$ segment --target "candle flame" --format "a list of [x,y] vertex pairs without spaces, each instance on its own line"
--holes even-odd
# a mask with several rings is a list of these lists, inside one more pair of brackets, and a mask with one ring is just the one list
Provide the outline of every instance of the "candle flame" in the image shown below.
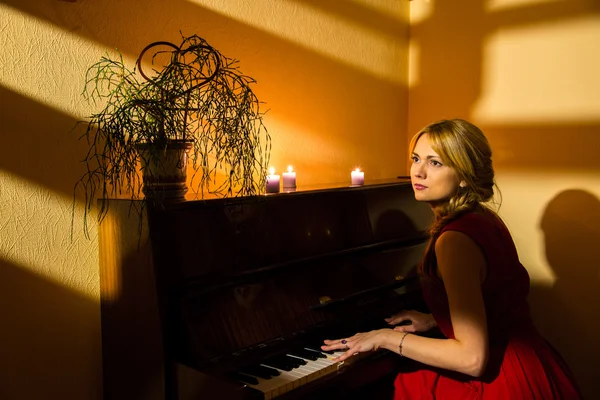
[[269,169],[269,173],[270,175],[274,175],[275,171],[275,168],[274,167],[270,167]]
[[360,168],[357,167],[355,170],[355,172],[360,172]]
[[287,172],[292,172],[293,170],[293,168],[290,164],[287,169],[289,171]]

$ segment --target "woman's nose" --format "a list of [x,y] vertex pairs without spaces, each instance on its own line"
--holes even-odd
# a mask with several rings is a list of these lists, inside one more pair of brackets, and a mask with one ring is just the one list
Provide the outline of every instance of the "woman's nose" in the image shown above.
[[425,171],[423,166],[421,165],[423,164],[413,164],[412,168],[413,170],[413,175],[416,177],[420,178],[424,178],[425,176]]

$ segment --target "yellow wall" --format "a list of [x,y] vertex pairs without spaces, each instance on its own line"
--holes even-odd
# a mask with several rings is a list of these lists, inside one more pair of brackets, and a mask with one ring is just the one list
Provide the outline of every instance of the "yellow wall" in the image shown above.
[[600,145],[600,3],[595,0],[477,0],[449,1],[413,0],[411,4],[409,118],[408,133],[414,133],[426,124],[442,118],[461,117],[471,120],[485,131],[493,148],[497,178],[503,197],[500,213],[513,233],[521,259],[532,277],[532,292],[530,298],[536,323],[548,340],[558,348],[570,365],[588,398],[595,398],[600,390],[599,346],[600,326],[600,169],[597,149]]
[[273,138],[272,165],[280,171],[292,163],[298,174],[298,186],[349,181],[349,171],[358,165],[366,171],[367,178],[391,178],[404,171],[408,101],[408,2],[393,0],[148,0],[143,2],[66,0],[0,0],[0,235],[0,398],[5,399],[101,399],[101,358],[97,229],[92,228],[90,241],[82,236],[82,194],[77,195],[74,238],[70,239],[72,187],[85,170],[80,163],[86,149],[70,131],[75,122],[92,112],[80,97],[85,69],[107,51],[117,48],[131,61],[147,43],[158,40],[178,41],[180,29],[185,34],[198,33],[226,55],[240,59],[242,71],[258,80],[255,91],[270,111],[265,122]]
[[199,0],[145,1],[142,7],[121,1],[71,1],[0,0],[0,314],[3,318],[0,333],[0,396],[4,399],[101,399],[101,359],[97,231],[92,229],[90,241],[82,236],[81,194],[76,207],[74,240],[70,239],[72,186],[84,170],[78,162],[86,150],[69,132],[75,122],[91,112],[80,96],[85,68],[111,48],[119,48],[131,61],[146,43],[156,40],[177,40],[180,31],[199,34],[225,54],[240,59],[242,70],[259,81],[254,89],[270,110],[266,122],[273,138],[272,164],[279,170],[291,163],[298,172],[298,185],[347,181],[349,170],[360,165],[371,178],[384,178],[405,172],[407,138],[425,124],[443,117],[466,117],[483,127],[494,147],[498,181],[503,193],[502,215],[513,232],[521,257],[533,277],[532,302],[537,324],[566,357],[587,393],[599,392],[597,361],[600,357],[595,341],[599,334],[600,251],[597,242],[600,226],[600,178],[595,147],[600,141],[600,80],[596,77],[600,68],[600,13],[597,0],[467,0],[459,2],[415,0],[411,1],[411,59],[407,58],[409,1],[385,0]]

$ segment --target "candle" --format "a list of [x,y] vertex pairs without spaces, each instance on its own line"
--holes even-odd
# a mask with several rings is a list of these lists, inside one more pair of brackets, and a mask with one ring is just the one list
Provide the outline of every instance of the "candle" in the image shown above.
[[269,175],[267,175],[266,182],[266,193],[279,193],[280,189],[280,177],[279,175],[275,175],[275,171],[273,167],[272,166],[269,170]]
[[293,170],[292,165],[288,166],[288,172],[283,172],[283,188],[286,189],[292,189],[296,188],[296,172],[293,172]]
[[364,185],[364,172],[363,172],[359,170],[361,169],[357,168],[355,170],[351,172],[351,185]]

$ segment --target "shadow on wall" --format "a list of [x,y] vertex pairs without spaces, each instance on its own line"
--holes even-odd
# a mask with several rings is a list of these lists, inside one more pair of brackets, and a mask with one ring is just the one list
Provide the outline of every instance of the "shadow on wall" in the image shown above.
[[0,339],[0,397],[4,400],[39,399],[102,399],[102,382],[97,370],[101,358],[99,304],[72,291],[38,276],[21,266],[11,264],[0,259],[0,314],[1,318]]
[[[494,165],[497,171],[511,169],[537,171],[542,164],[545,169],[555,169],[566,171],[583,169],[598,170],[599,164],[595,162],[594,146],[588,145],[597,141],[600,134],[600,121],[581,121],[577,119],[558,123],[535,120],[529,123],[499,124],[484,124],[473,118],[473,111],[484,94],[488,95],[483,83],[489,80],[487,64],[495,65],[495,61],[487,58],[489,42],[498,32],[523,29],[572,21],[600,14],[600,3],[586,0],[535,2],[492,12],[486,10],[486,2],[478,0],[466,0],[459,2],[436,1],[431,15],[426,19],[411,26],[410,36],[420,51],[414,63],[418,63],[415,86],[410,88],[409,122],[408,129],[409,137],[429,123],[445,118],[464,118],[477,124],[487,136],[494,152]],[[548,102],[552,105],[553,83],[548,82]],[[443,73],[440,73],[440,60],[453,60],[443,64]],[[523,85],[522,91],[536,90]],[[531,54],[532,61],[540,55]],[[541,52],[543,58],[552,56]],[[573,152],[581,156],[572,158]],[[524,60],[512,60],[517,64]]]
[[[102,395],[100,324],[100,306],[97,301],[30,271],[28,267],[0,258],[0,398],[4,400],[21,399],[99,399]],[[70,216],[69,199],[72,195],[73,184],[84,171],[78,162],[85,149],[69,134],[75,123],[73,118],[0,86],[0,118],[2,125],[0,136],[0,169],[24,178],[39,187],[51,189],[49,197],[64,195],[66,213]],[[30,205],[19,216],[8,207],[0,212],[1,239],[4,245],[12,249],[10,241],[18,254],[23,243],[31,239],[36,232],[43,231],[44,241],[38,244],[36,251],[47,252],[55,245],[52,236],[61,225],[56,210],[46,209],[47,203],[35,203],[40,199],[24,196],[16,190],[12,193],[0,182],[1,202],[22,202]],[[38,208],[48,211],[48,220],[32,220],[30,213]],[[54,270],[60,270],[59,260],[49,255],[47,260]],[[65,279],[76,279],[77,272],[70,271],[75,274]],[[11,231],[12,226],[18,226],[19,230]]]
[[[490,125],[480,125],[491,143],[494,154],[494,166],[498,171],[505,170],[522,171],[526,170],[537,171],[558,171],[562,172],[577,171],[596,171],[600,169],[600,164],[596,162],[596,146],[589,144],[598,143],[600,136],[600,122],[578,122],[574,121],[569,123],[537,123],[533,125],[522,124]],[[573,154],[578,154],[574,158]]]
[[[600,349],[597,345],[600,332],[600,249],[598,242],[600,235],[600,200],[592,194],[583,190],[573,189],[562,192],[550,201],[542,217],[541,226],[544,235],[547,260],[557,278],[554,286],[547,288],[538,286],[531,289],[530,302],[537,325],[552,344],[563,344],[559,350],[568,363],[582,388],[593,388],[600,377],[598,362],[600,358]],[[584,393],[584,398],[592,398],[598,393],[588,393]]]
[[[534,2],[488,11],[487,2],[467,0],[459,2],[436,1],[427,18],[411,25],[410,38],[418,50],[414,84],[410,89],[409,120],[409,136],[427,124],[442,118],[462,117],[473,121],[485,132],[494,152],[494,164],[499,178],[504,172],[515,171],[526,174],[558,171],[562,174],[599,171],[600,165],[595,161],[594,146],[600,136],[600,119],[585,120],[573,112],[570,119],[556,124],[556,118],[538,119],[508,123],[501,121],[483,123],[474,118],[474,111],[491,93],[485,83],[499,70],[512,76],[511,67],[516,70],[530,59],[539,62],[559,56],[553,50],[545,51],[545,44],[540,43],[539,50],[522,58],[512,58],[509,66],[490,56],[491,42],[497,33],[511,31],[520,37],[527,38],[526,29],[539,27],[550,29],[554,26],[600,15],[600,2],[585,0]],[[591,398],[599,392],[598,367],[593,364],[598,358],[597,349],[586,348],[599,336],[598,324],[597,293],[600,288],[598,273],[598,227],[593,235],[563,219],[586,215],[584,221],[595,222],[589,229],[600,226],[598,214],[598,200],[587,200],[580,194],[565,192],[551,203],[546,213],[543,226],[549,263],[559,278],[552,290],[534,286],[531,296],[533,314],[540,330],[561,352],[568,361],[584,392]],[[546,96],[550,105],[560,100],[553,90],[553,82],[548,80]],[[524,92],[539,89],[525,81],[518,88]],[[574,74],[575,82],[585,85],[585,75]],[[440,74],[440,60],[453,60],[445,63]]]
[[[332,139],[341,148],[364,152],[378,164],[382,152],[390,147],[387,140],[379,139],[377,147],[365,150],[361,138],[364,132],[390,132],[390,119],[406,108],[403,85],[380,78],[308,48],[212,11],[196,3],[183,0],[146,2],[142,8],[132,3],[113,0],[101,2],[47,2],[42,5],[36,0],[0,0],[0,5],[23,12],[23,19],[2,21],[35,33],[34,26],[21,25],[30,18],[57,28],[57,38],[75,36],[112,48],[119,48],[125,55],[136,56],[144,45],[154,40],[179,40],[179,29],[186,33],[196,31],[225,53],[241,60],[243,71],[258,80],[257,95],[276,111],[279,118],[319,134],[333,132]],[[100,305],[28,271],[26,266],[16,265],[0,258],[0,311],[2,316],[0,332],[0,399],[26,398],[97,399],[101,394],[100,355],[102,346],[99,341]],[[71,198],[74,184],[86,170],[81,161],[87,150],[84,142],[78,142],[72,129],[77,118],[43,102],[48,94],[52,103],[59,101],[55,93],[43,93],[39,101],[34,94],[24,95],[6,85],[0,85],[0,170],[22,178],[52,196]],[[55,226],[51,218],[33,220],[30,215],[7,215],[8,219],[27,222],[33,231]],[[137,321],[145,315],[128,315],[124,303],[119,303],[117,311],[106,322],[116,327],[125,318],[135,321],[140,329],[145,326]],[[126,357],[152,339],[146,336],[125,350],[121,341],[113,347],[106,347],[105,354],[122,350]],[[132,381],[153,379],[151,366],[137,367]],[[52,82],[54,69],[36,70],[36,77]],[[50,237],[48,246],[39,245],[39,252],[49,253],[43,257],[54,261],[52,251],[53,241]],[[84,66],[79,77],[75,77],[72,83],[78,93],[83,83]],[[10,202],[36,200],[23,198],[18,193],[8,193]],[[70,59],[68,49],[64,49],[66,58],[75,64],[84,53],[74,53]],[[347,118],[348,109],[359,110],[356,118]],[[72,210],[67,206],[57,212],[70,216]],[[9,47],[2,50],[11,60],[13,49]],[[27,39],[15,37],[15,47]],[[126,274],[124,287],[133,280]],[[133,392],[132,398],[140,398],[139,392]],[[292,162],[296,168],[302,169],[302,164]],[[126,293],[137,294],[129,286]],[[29,79],[26,72],[20,79]],[[400,33],[393,29],[388,35]]]
[[[2,134],[0,134],[0,168],[24,178],[34,183],[62,194],[68,198],[72,196],[74,184],[85,172],[84,164],[80,162],[87,150],[85,141],[77,141],[77,133],[73,129],[76,123],[76,119],[14,92],[0,85],[0,118],[2,122]],[[78,195],[82,199],[83,193]]]
[[[143,8],[132,2],[109,0],[101,2],[51,2],[42,7],[36,0],[0,0],[0,2],[85,39],[99,43],[110,48],[117,48],[125,55],[136,57],[144,46],[155,40],[165,40],[180,43],[180,30],[185,34],[198,33],[226,55],[239,59],[242,71],[257,80],[254,91],[270,110],[267,116],[308,133],[300,140],[320,144],[323,148],[344,149],[347,154],[358,154],[357,160],[365,169],[370,165],[379,165],[382,157],[393,160],[395,152],[389,141],[402,142],[395,133],[398,125],[405,122],[407,95],[405,85],[379,77],[337,59],[330,54],[325,54],[262,29],[236,20],[202,6],[199,2],[180,0],[146,2]],[[299,158],[297,149],[287,149],[284,144],[296,141],[291,131],[272,129],[274,143],[279,142],[279,152],[289,151],[289,162],[298,170],[308,171],[320,178],[319,172],[340,169],[332,157],[321,157],[317,171],[312,161],[305,161],[307,154]],[[362,19],[362,25],[376,30],[373,14],[359,6],[346,18],[356,18],[360,11],[369,16]],[[407,31],[386,29],[385,34],[393,40],[406,41]],[[366,132],[382,132],[387,136],[376,135],[367,141],[363,140]],[[79,92],[84,83],[82,67],[81,79],[73,83]],[[0,159],[0,165],[9,170],[13,167]],[[392,25],[388,16],[386,27]],[[329,12],[338,13],[335,7]],[[121,16],[133,16],[123,20]],[[316,180],[312,183],[324,183]]]
[[[419,48],[417,79],[417,86],[411,87],[410,100],[410,108],[417,113],[410,117],[409,132],[416,132],[426,124],[442,118],[469,117],[473,107],[484,92],[483,84],[486,80],[486,43],[497,31],[523,28],[583,17],[600,11],[600,7],[587,0],[577,0],[540,3],[536,2],[491,12],[487,10],[486,3],[479,0],[464,0],[460,2],[435,1],[432,14],[422,21],[411,25],[410,37]],[[443,73],[440,73],[440,60],[453,60],[443,64]],[[431,94],[435,94],[435,103],[431,101]]]

